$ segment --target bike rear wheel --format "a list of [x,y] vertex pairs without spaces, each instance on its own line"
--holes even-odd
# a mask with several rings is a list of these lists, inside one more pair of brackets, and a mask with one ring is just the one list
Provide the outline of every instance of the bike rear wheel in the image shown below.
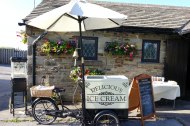
[[59,109],[53,100],[49,99],[39,99],[33,103],[32,106],[33,106],[32,109],[32,113],[34,118],[38,123],[43,124],[50,124],[54,122],[56,120],[57,116],[53,116],[47,113],[50,112],[54,112],[58,110],[59,110]]

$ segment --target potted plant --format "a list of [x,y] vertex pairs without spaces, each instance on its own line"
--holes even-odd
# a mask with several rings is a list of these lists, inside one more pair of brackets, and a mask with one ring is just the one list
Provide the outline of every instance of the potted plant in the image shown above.
[[[82,78],[82,71],[81,67],[74,67],[73,70],[71,70],[70,74],[70,78],[76,82]],[[101,70],[92,68],[90,69],[91,68],[86,68],[85,71],[85,75],[104,75],[105,73]]]

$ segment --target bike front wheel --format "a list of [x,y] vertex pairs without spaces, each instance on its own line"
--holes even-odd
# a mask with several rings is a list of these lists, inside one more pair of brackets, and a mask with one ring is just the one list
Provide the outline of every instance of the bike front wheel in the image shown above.
[[38,123],[43,124],[50,124],[54,122],[56,120],[57,116],[49,114],[49,113],[53,112],[52,113],[58,110],[59,110],[59,109],[53,100],[49,99],[39,99],[35,101],[32,105],[32,113],[34,118]]

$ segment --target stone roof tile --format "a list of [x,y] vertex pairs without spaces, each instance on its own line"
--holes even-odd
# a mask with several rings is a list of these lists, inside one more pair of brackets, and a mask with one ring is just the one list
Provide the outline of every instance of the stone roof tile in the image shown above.
[[[114,10],[124,14],[128,16],[128,20],[125,22],[124,26],[144,27],[153,28],[169,28],[174,29],[182,27],[182,26],[190,20],[190,7],[183,7],[167,6],[153,5],[137,4],[121,3],[111,2],[91,1],[92,2],[100,5]],[[68,3],[70,1],[68,0],[44,0],[24,19],[28,20],[33,18],[41,14]]]

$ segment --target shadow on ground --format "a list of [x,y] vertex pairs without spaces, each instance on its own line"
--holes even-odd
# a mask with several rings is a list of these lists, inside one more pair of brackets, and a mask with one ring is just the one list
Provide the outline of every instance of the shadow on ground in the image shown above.
[[9,101],[11,94],[11,85],[10,81],[11,79],[11,72],[10,74],[11,69],[10,65],[0,65],[0,111],[8,109],[9,107],[8,108]]

